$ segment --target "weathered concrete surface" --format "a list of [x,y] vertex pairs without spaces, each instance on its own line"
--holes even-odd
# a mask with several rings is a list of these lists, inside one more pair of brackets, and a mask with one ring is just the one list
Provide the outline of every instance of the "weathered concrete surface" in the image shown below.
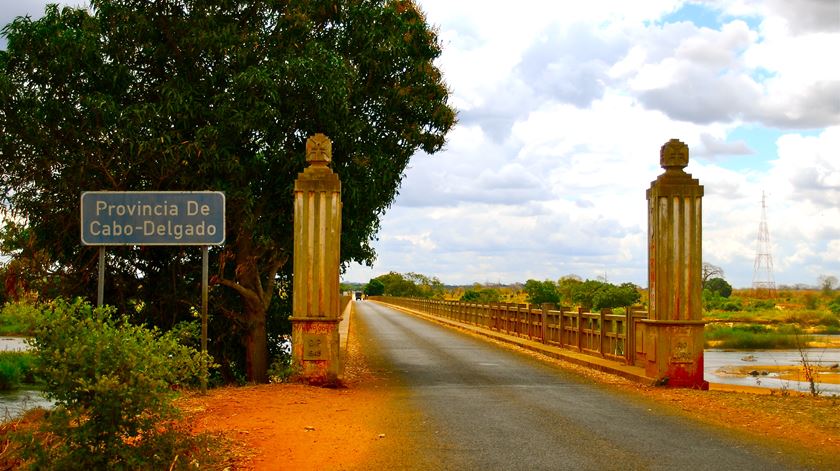
[[649,314],[648,319],[642,321],[644,342],[640,346],[644,352],[646,374],[658,382],[669,386],[708,389],[708,383],[703,380],[703,362],[702,277],[702,207],[703,187],[684,170],[689,161],[689,147],[673,138],[660,149],[660,164],[666,170],[651,185],[647,193],[649,213]]
[[355,305],[355,322],[364,339],[378,348],[383,373],[406,385],[406,401],[423,415],[407,426],[435,430],[435,449],[406,449],[406,459],[400,469],[425,469],[413,465],[409,456],[434,457],[442,464],[434,469],[483,470],[488,469],[537,470],[589,469],[714,470],[726,469],[757,470],[800,469],[797,463],[786,463],[777,451],[742,441],[720,432],[662,412],[651,402],[627,398],[573,374],[564,372],[530,357],[515,353],[413,316],[408,316],[372,302],[360,302]]
[[298,177],[295,183],[294,208],[294,266],[292,328],[292,355],[299,379],[314,384],[332,384],[337,382],[341,368],[340,363],[340,341],[337,327],[341,317],[339,282],[341,218],[341,185],[338,177],[328,166],[331,160],[331,141],[322,134],[316,134],[307,141],[306,158],[310,165]]

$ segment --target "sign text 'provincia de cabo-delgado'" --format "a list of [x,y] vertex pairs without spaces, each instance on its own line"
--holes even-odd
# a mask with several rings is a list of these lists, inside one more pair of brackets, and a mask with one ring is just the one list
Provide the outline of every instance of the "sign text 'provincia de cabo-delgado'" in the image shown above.
[[117,192],[92,191],[81,194],[81,240],[84,245],[222,245],[225,238],[225,195],[221,192]]

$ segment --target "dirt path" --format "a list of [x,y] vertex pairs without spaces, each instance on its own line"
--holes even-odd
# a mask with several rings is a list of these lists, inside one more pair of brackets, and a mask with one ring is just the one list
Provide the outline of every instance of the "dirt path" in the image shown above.
[[277,384],[213,389],[204,397],[196,395],[182,399],[180,403],[194,432],[220,433],[233,442],[236,459],[235,469],[254,470],[342,470],[365,469],[440,469],[434,458],[433,431],[428,430],[418,412],[413,407],[399,383],[390,377],[385,369],[380,367],[376,349],[368,345],[361,345],[357,339],[364,336],[364,327],[353,322],[349,338],[345,374],[346,388],[330,389],[294,384]]

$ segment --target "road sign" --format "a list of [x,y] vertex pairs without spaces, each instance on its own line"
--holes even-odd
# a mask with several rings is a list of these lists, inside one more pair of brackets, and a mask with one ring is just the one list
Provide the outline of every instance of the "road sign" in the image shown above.
[[90,191],[81,194],[81,241],[85,245],[222,245],[225,239],[225,195],[221,192],[110,192]]

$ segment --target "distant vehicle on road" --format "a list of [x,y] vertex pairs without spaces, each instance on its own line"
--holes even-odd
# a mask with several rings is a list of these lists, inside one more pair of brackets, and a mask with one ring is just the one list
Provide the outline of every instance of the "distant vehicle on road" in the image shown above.
[[358,291],[356,291],[355,294],[355,300],[362,300],[362,292]]

